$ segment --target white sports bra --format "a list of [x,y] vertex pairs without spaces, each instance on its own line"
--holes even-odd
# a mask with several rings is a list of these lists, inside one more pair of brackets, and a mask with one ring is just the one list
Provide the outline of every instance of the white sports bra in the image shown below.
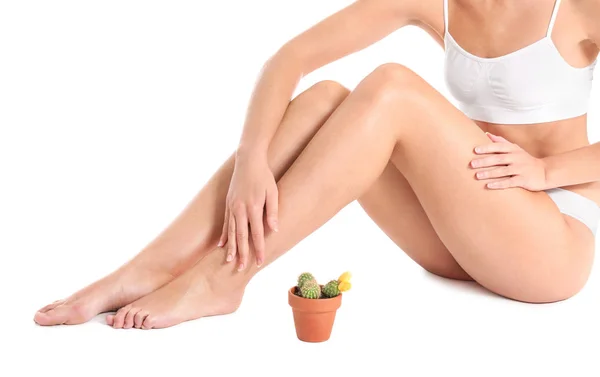
[[572,118],[587,113],[590,94],[592,86],[593,72],[597,59],[589,66],[582,68],[574,68],[563,59],[552,40],[551,35],[561,0],[556,1],[546,36],[530,45],[500,57],[484,58],[473,55],[462,48],[448,32],[448,0],[444,0],[445,37],[445,77],[449,90],[457,101],[460,109],[473,120],[499,124],[528,124],[549,122]]

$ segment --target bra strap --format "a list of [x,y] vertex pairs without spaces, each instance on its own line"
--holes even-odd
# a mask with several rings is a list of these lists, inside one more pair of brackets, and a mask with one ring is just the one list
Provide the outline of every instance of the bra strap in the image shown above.
[[449,20],[448,13],[448,0],[443,0],[444,16],[444,25],[445,29],[444,34],[448,34],[448,25],[449,23],[448,18]]
[[[556,19],[558,12],[558,10],[560,6],[561,0],[556,0],[551,18],[547,32],[546,36],[549,37],[551,36],[552,32]],[[446,1],[448,0],[443,0]]]

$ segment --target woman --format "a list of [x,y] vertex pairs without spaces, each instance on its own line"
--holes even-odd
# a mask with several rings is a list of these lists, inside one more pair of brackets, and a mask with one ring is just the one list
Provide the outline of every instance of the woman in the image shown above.
[[[106,320],[114,328],[162,328],[205,316],[229,313],[237,309],[249,279],[335,215],[341,209],[355,199],[390,238],[428,272],[452,279],[473,280],[491,291],[514,300],[535,303],[553,302],[570,298],[584,286],[592,266],[595,233],[600,217],[600,144],[589,145],[586,132],[586,115],[594,65],[600,46],[600,0],[540,0],[535,2],[454,0],[359,0],[286,43],[265,65],[251,100],[237,152],[220,168],[179,217],[140,254],[112,274],[67,298],[46,306],[36,313],[35,321],[42,325],[83,323],[99,313],[119,309]],[[301,76],[372,44],[409,23],[421,27],[446,49],[446,82],[460,105],[460,111],[407,67],[385,63],[370,74],[351,92],[335,82],[321,82],[289,101]]]

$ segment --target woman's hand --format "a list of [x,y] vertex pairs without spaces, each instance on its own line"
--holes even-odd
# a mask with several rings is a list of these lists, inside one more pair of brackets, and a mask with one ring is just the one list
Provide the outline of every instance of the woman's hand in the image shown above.
[[515,187],[520,187],[532,191],[540,191],[548,189],[546,181],[546,168],[544,160],[532,156],[520,147],[508,141],[502,137],[486,133],[493,143],[477,147],[474,153],[486,156],[471,161],[471,167],[479,170],[476,174],[477,180],[493,180],[486,185],[489,189],[503,189]]
[[249,266],[249,232],[254,247],[257,266],[261,266],[265,259],[264,242],[264,226],[263,220],[266,206],[267,224],[271,230],[278,231],[278,192],[275,178],[268,165],[266,159],[254,159],[238,158],[236,163],[229,188],[226,203],[224,222],[219,246],[227,245],[227,262],[233,261],[236,255],[239,257],[238,272]]

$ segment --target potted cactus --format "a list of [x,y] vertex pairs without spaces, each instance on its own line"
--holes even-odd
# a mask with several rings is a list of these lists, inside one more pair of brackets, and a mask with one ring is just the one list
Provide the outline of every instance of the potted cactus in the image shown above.
[[330,337],[337,309],[341,306],[342,292],[349,290],[351,287],[350,279],[352,275],[348,272],[344,272],[337,280],[332,280],[324,285],[320,285],[311,273],[302,273],[297,280],[297,285],[293,286],[288,292],[288,300],[291,307],[292,307],[297,336],[300,340],[308,342],[322,342],[328,340]]

